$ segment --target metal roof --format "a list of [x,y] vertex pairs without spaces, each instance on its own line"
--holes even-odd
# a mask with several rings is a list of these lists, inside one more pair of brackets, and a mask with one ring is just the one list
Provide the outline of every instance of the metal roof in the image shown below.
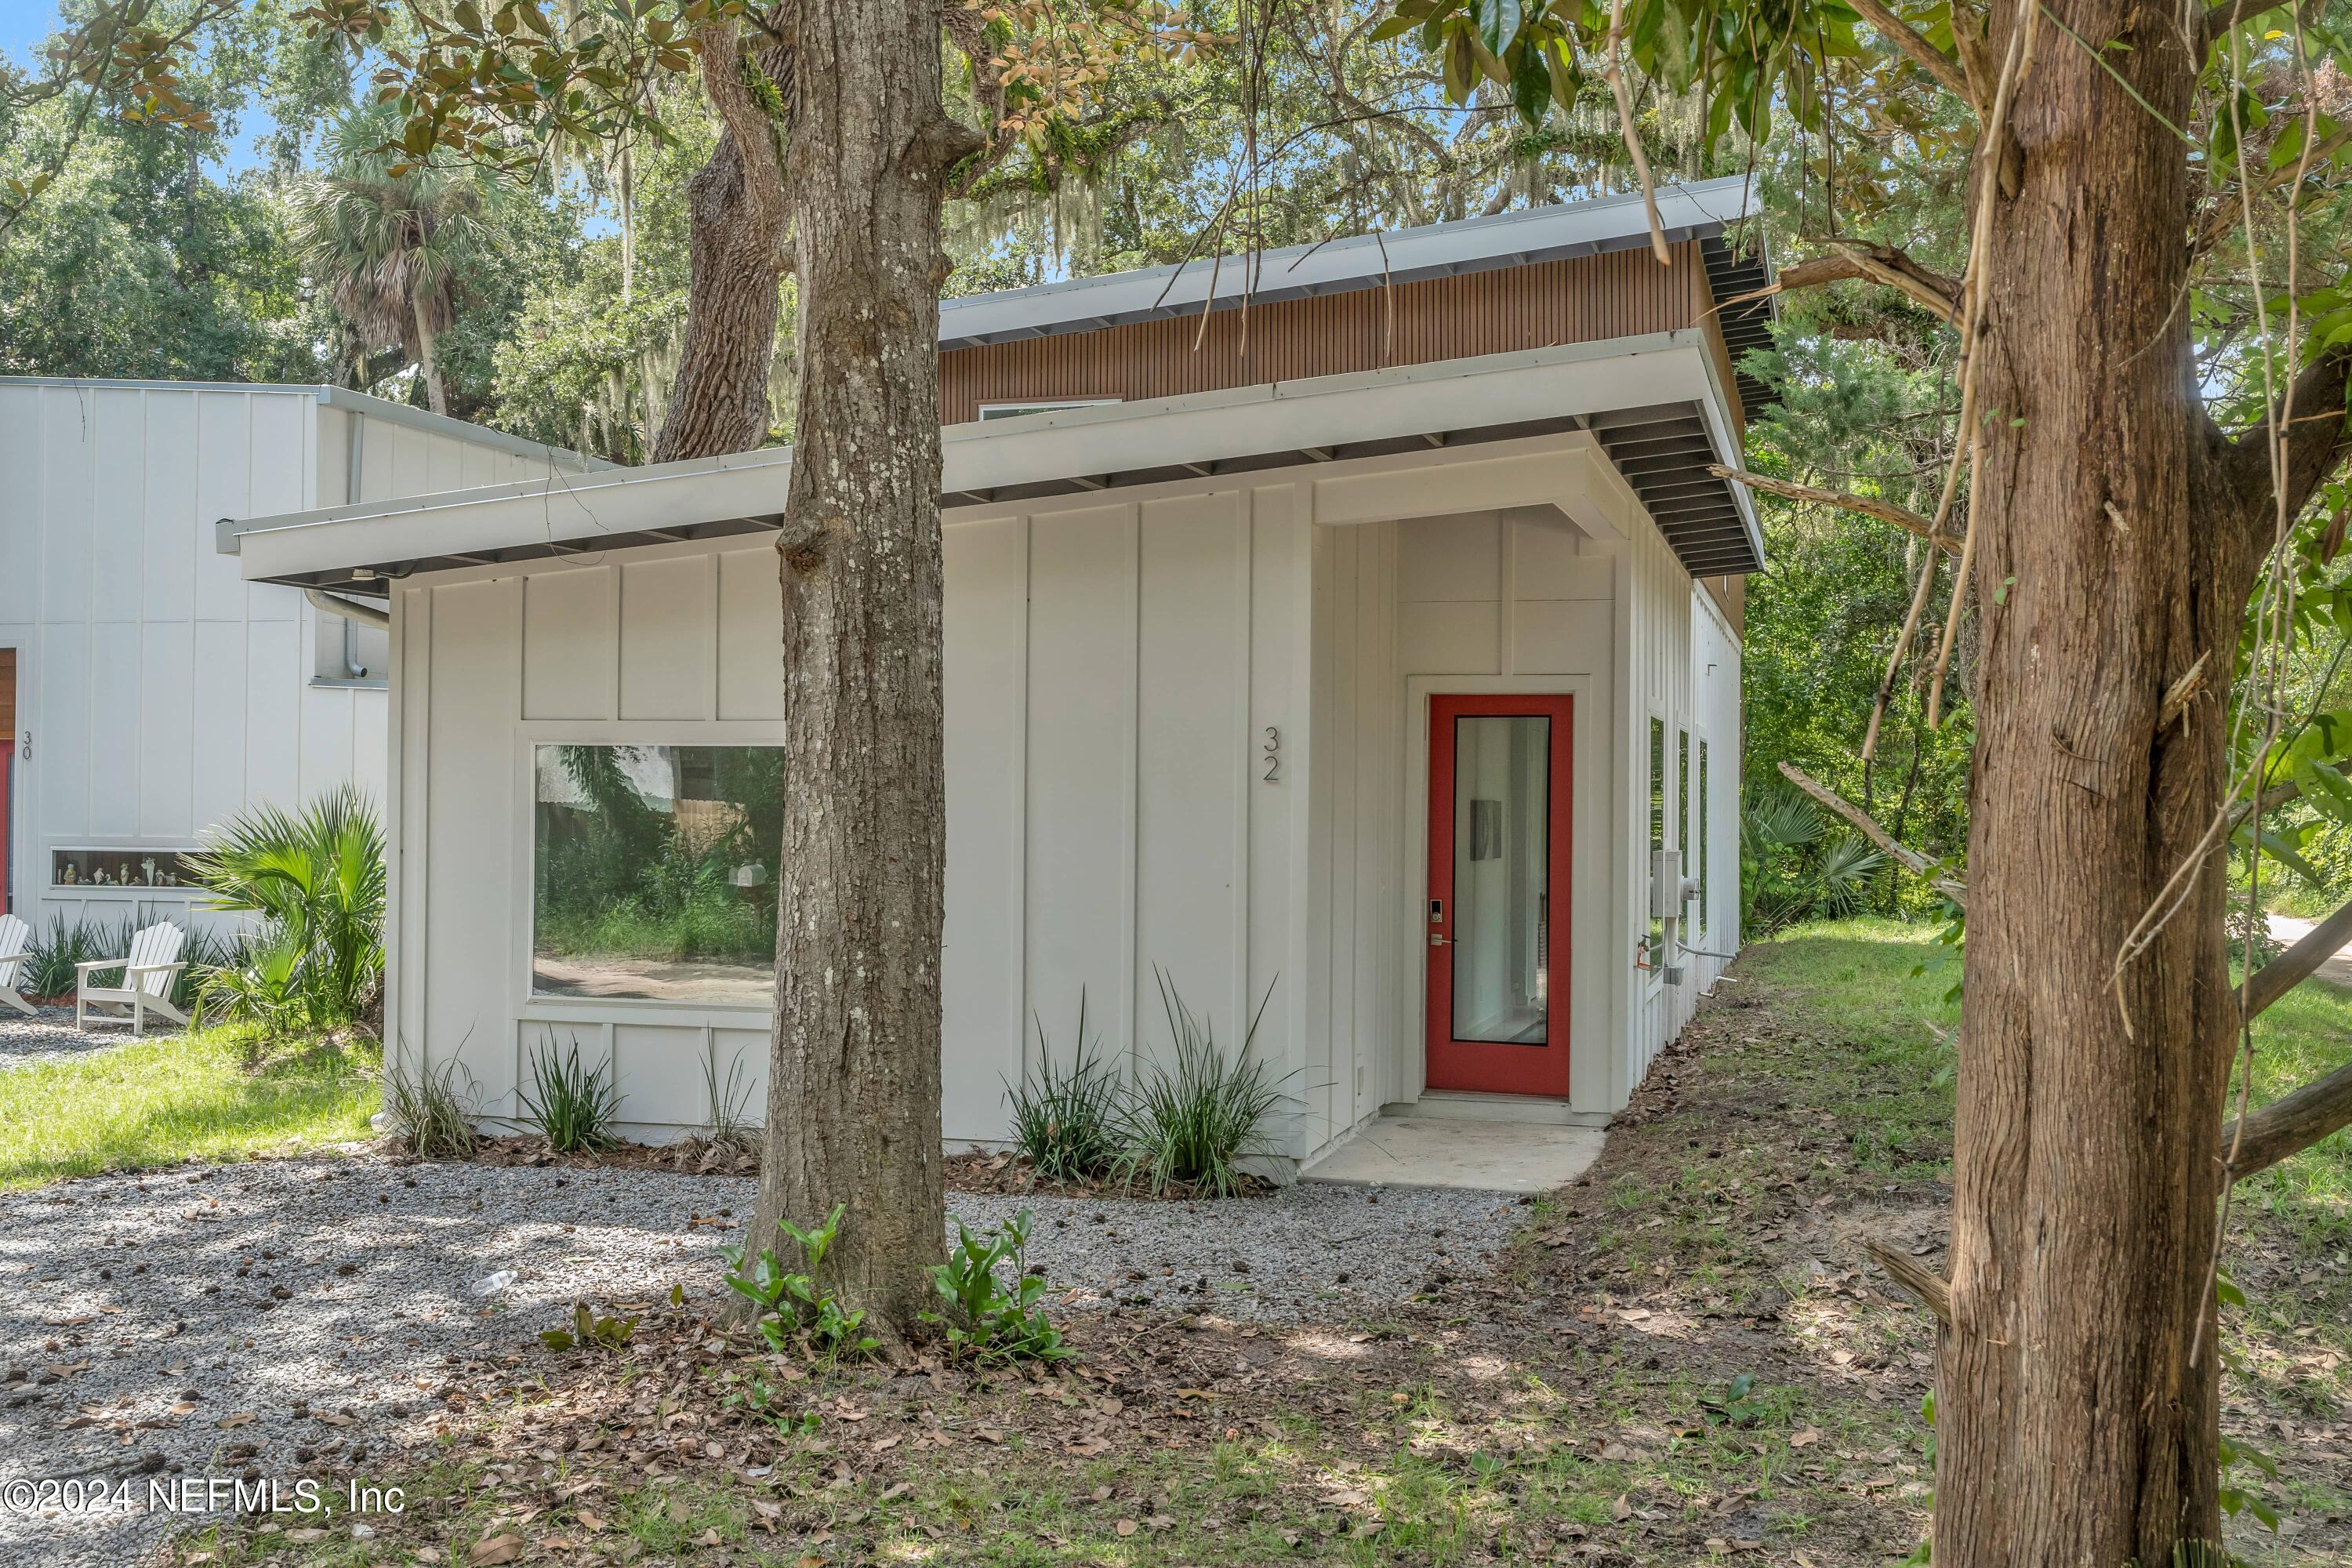
[[[1638,247],[1649,244],[1649,220],[1639,191],[1240,256],[1197,258],[1184,263],[941,301],[940,348],[958,349],[1109,327],[1259,302],[1310,297]],[[1660,218],[1669,241],[1706,240],[1706,259],[1718,299],[1769,281],[1759,240],[1745,247],[1751,259],[1740,262],[1724,239],[1756,216],[1748,176],[1658,186]],[[1756,271],[1759,281],[1726,287],[1727,271]],[[1769,301],[1759,301],[1742,318],[1769,319]]]
[[574,472],[614,467],[610,461],[517,436],[499,429],[362,394],[344,387],[318,384],[267,384],[128,378],[92,378],[0,375],[0,384],[97,389],[192,393],[218,392],[307,396],[320,404],[480,446],[546,461]]

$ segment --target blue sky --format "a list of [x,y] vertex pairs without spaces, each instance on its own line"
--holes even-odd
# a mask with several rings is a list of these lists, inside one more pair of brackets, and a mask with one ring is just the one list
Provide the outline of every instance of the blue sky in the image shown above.
[[[58,9],[54,0],[0,0],[0,51],[19,68],[33,68],[37,64],[35,49],[58,26]],[[253,167],[258,162],[254,146],[255,140],[271,128],[268,115],[257,108],[249,108],[237,116],[237,135],[233,139],[226,163],[230,171]]]
[[58,10],[52,0],[0,0],[0,48],[19,65],[29,63],[32,50],[57,25]]

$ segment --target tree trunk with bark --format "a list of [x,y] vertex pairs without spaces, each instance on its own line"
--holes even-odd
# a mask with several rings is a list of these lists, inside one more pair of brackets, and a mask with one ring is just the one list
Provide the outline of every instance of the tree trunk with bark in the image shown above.
[[434,414],[446,416],[448,412],[446,391],[437,361],[436,335],[430,322],[426,300],[420,294],[412,298],[411,304],[417,341],[420,374],[425,384],[429,409]]
[[943,1257],[940,966],[945,875],[937,301],[947,267],[940,231],[942,182],[950,165],[982,143],[942,109],[939,16],[889,0],[804,0],[795,8],[796,54],[787,171],[800,282],[797,441],[779,546],[784,602],[785,801],[778,931],[778,992],[760,1197],[749,1234],[754,1247],[777,1239],[780,1215],[809,1224],[845,1203],[847,1215],[827,1269],[886,1345],[904,1342],[931,1296],[927,1268]]
[[[2187,123],[2196,67],[2172,17],[2119,0],[2076,0],[2063,19],[2098,55],[2042,21],[2035,58],[2011,109],[2012,146],[1979,153],[1979,201],[1992,201],[1979,405],[1988,411],[1985,466],[1974,480],[1975,586],[1982,621],[1969,826],[1969,932],[1956,1133],[1950,1312],[1939,1355],[1937,1563],[1960,1565],[2173,1563],[2179,1542],[2217,1541],[2218,1358],[2208,1264],[2223,1181],[2212,1150],[2239,1020],[2222,943],[2223,860],[2210,857],[2161,930],[2116,973],[2117,954],[2205,836],[2226,791],[2223,703],[2209,700],[2159,727],[2163,693],[2201,657],[2231,668],[2261,537],[2241,495],[2218,509],[2204,474],[2215,438],[2200,406],[2185,310],[2189,181],[2181,144],[2110,72],[2175,123]],[[2011,8],[1996,5],[1993,58],[2007,49]]]
[[[734,23],[706,29],[701,47],[703,85],[724,129],[712,156],[689,182],[689,310],[672,392],[651,458],[656,462],[751,450],[763,444],[771,428],[768,387],[779,310],[779,283],[787,263],[788,218],[777,125],[747,84]],[[792,52],[778,46],[760,52],[751,63],[764,79],[790,93]]]

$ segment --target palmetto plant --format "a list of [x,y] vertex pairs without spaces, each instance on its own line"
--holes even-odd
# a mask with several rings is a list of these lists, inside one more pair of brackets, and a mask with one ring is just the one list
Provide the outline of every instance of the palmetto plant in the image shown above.
[[381,979],[386,880],[384,831],[374,809],[359,789],[347,785],[292,816],[273,805],[258,805],[208,834],[205,847],[192,860],[194,875],[213,895],[209,907],[256,914],[260,920],[235,958],[214,970],[204,989],[230,1013],[281,1028],[326,1028],[350,1022],[361,1015]]
[[488,198],[484,180],[468,169],[453,172],[400,161],[381,150],[401,127],[399,116],[375,107],[348,115],[330,132],[326,172],[306,180],[295,197],[294,209],[306,268],[352,335],[352,363],[362,366],[373,351],[394,343],[419,368],[432,412],[447,414],[447,392],[437,359],[436,340],[452,327],[467,267],[487,242],[481,216]]
[[1742,883],[1751,929],[1760,935],[1805,919],[1850,916],[1861,910],[1872,877],[1885,866],[1885,856],[1848,831],[1832,832],[1819,805],[1787,785],[1772,784],[1748,792],[1741,816]]

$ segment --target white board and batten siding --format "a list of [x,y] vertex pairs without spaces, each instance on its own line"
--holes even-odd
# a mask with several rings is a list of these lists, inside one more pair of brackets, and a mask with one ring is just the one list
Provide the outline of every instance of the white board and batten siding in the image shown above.
[[261,801],[290,806],[352,780],[382,802],[388,752],[383,681],[320,676],[322,648],[341,648],[341,634],[292,587],[244,582],[236,560],[214,549],[215,521],[520,479],[580,459],[491,432],[331,388],[0,379],[0,646],[17,649],[19,728],[10,875],[16,909],[38,930],[52,919],[206,921],[190,889],[50,885],[54,849],[120,850],[124,859],[194,847],[202,831]]
[[1707,737],[1710,853],[1707,939],[1692,943],[1729,952],[1737,948],[1737,798],[1740,737],[1738,641],[1709,597],[1693,583],[1633,496],[1597,463],[1591,484],[1572,507],[1528,506],[1315,531],[1314,752],[1318,759],[1307,878],[1310,992],[1318,1005],[1305,1041],[1317,1131],[1342,1132],[1389,1105],[1411,1104],[1424,1096],[1429,698],[1444,693],[1568,694],[1574,699],[1572,864],[1566,983],[1572,1115],[1597,1121],[1622,1108],[1663,1045],[1679,1032],[1724,962],[1693,958],[1679,986],[1635,968],[1648,889],[1647,723],[1654,711],[1668,722],[1669,842],[1679,816],[1672,795],[1675,734],[1686,727],[1696,739]]
[[[1257,1046],[1289,1071],[1302,1008],[1294,905],[1307,779],[1289,723],[1305,650],[1294,605],[1311,568],[1295,485],[952,516],[944,531],[948,841],[943,1125],[950,1142],[999,1140],[1006,1131],[1004,1088],[1035,1062],[1039,1019],[1059,1065],[1075,1050],[1082,991],[1090,1034],[1115,1060],[1169,1050],[1155,970],[1229,1043],[1269,986],[1275,994]],[[402,586],[395,597],[398,867],[388,1028],[404,1047],[463,1061],[488,1114],[512,1115],[527,1055],[550,1042],[614,1064],[630,1126],[650,1131],[699,1125],[706,1118],[705,1063],[721,1082],[740,1062],[754,1112],[764,1103],[769,1019],[766,1008],[534,996],[530,990],[530,748],[546,743],[773,744],[781,742],[780,611],[774,553],[738,544],[660,546],[580,563],[447,574]],[[1265,780],[1266,729],[1277,731],[1276,780]],[[1279,1136],[1304,1153],[1302,1129],[1286,1123]]]
[[1703,819],[1708,829],[1708,903],[1704,937],[1687,921],[1680,940],[1688,946],[1731,953],[1738,949],[1738,790],[1742,754],[1740,644],[1714,597],[1690,577],[1654,528],[1644,528],[1626,545],[1629,582],[1622,739],[1626,785],[1632,805],[1623,839],[1625,891],[1616,925],[1627,945],[1630,1050],[1620,1105],[1688,1022],[1697,1003],[1727,965],[1721,958],[1687,956],[1682,984],[1669,985],[1660,973],[1632,970],[1632,945],[1648,921],[1650,837],[1648,773],[1652,719],[1664,721],[1666,845],[1682,852],[1685,876],[1697,877],[1696,845],[1679,842],[1683,825],[1681,737],[1690,737],[1689,788],[1697,791],[1699,742],[1708,744],[1707,807],[1703,815],[1693,799],[1687,818],[1694,841]]
[[[1580,502],[1609,516],[1531,505],[1429,516],[1351,518],[1310,479],[1274,475],[950,511],[944,525],[948,902],[943,958],[943,1130],[951,1145],[1006,1136],[1005,1087],[1038,1064],[1040,1024],[1060,1065],[1076,1050],[1082,993],[1091,1042],[1130,1068],[1169,1051],[1158,973],[1229,1047],[1270,993],[1257,1043],[1293,1099],[1273,1132],[1286,1156],[1306,1159],[1391,1104],[1422,1096],[1428,697],[1440,692],[1568,692],[1576,700],[1575,868],[1569,918],[1572,1110],[1599,1119],[1620,1108],[1715,967],[1696,961],[1685,985],[1649,992],[1633,964],[1646,876],[1646,716],[1653,706],[1711,739],[1715,865],[1709,936],[1735,942],[1738,645],[1623,488],[1596,468]],[[737,538],[418,576],[394,593],[394,932],[387,1031],[411,1059],[460,1062],[488,1116],[514,1117],[529,1056],[549,1043],[613,1065],[627,1126],[654,1137],[707,1121],[706,1072],[764,1106],[770,1016],[766,1006],[535,995],[530,987],[533,748],[546,744],[761,745],[782,741],[778,564],[767,544]]]

